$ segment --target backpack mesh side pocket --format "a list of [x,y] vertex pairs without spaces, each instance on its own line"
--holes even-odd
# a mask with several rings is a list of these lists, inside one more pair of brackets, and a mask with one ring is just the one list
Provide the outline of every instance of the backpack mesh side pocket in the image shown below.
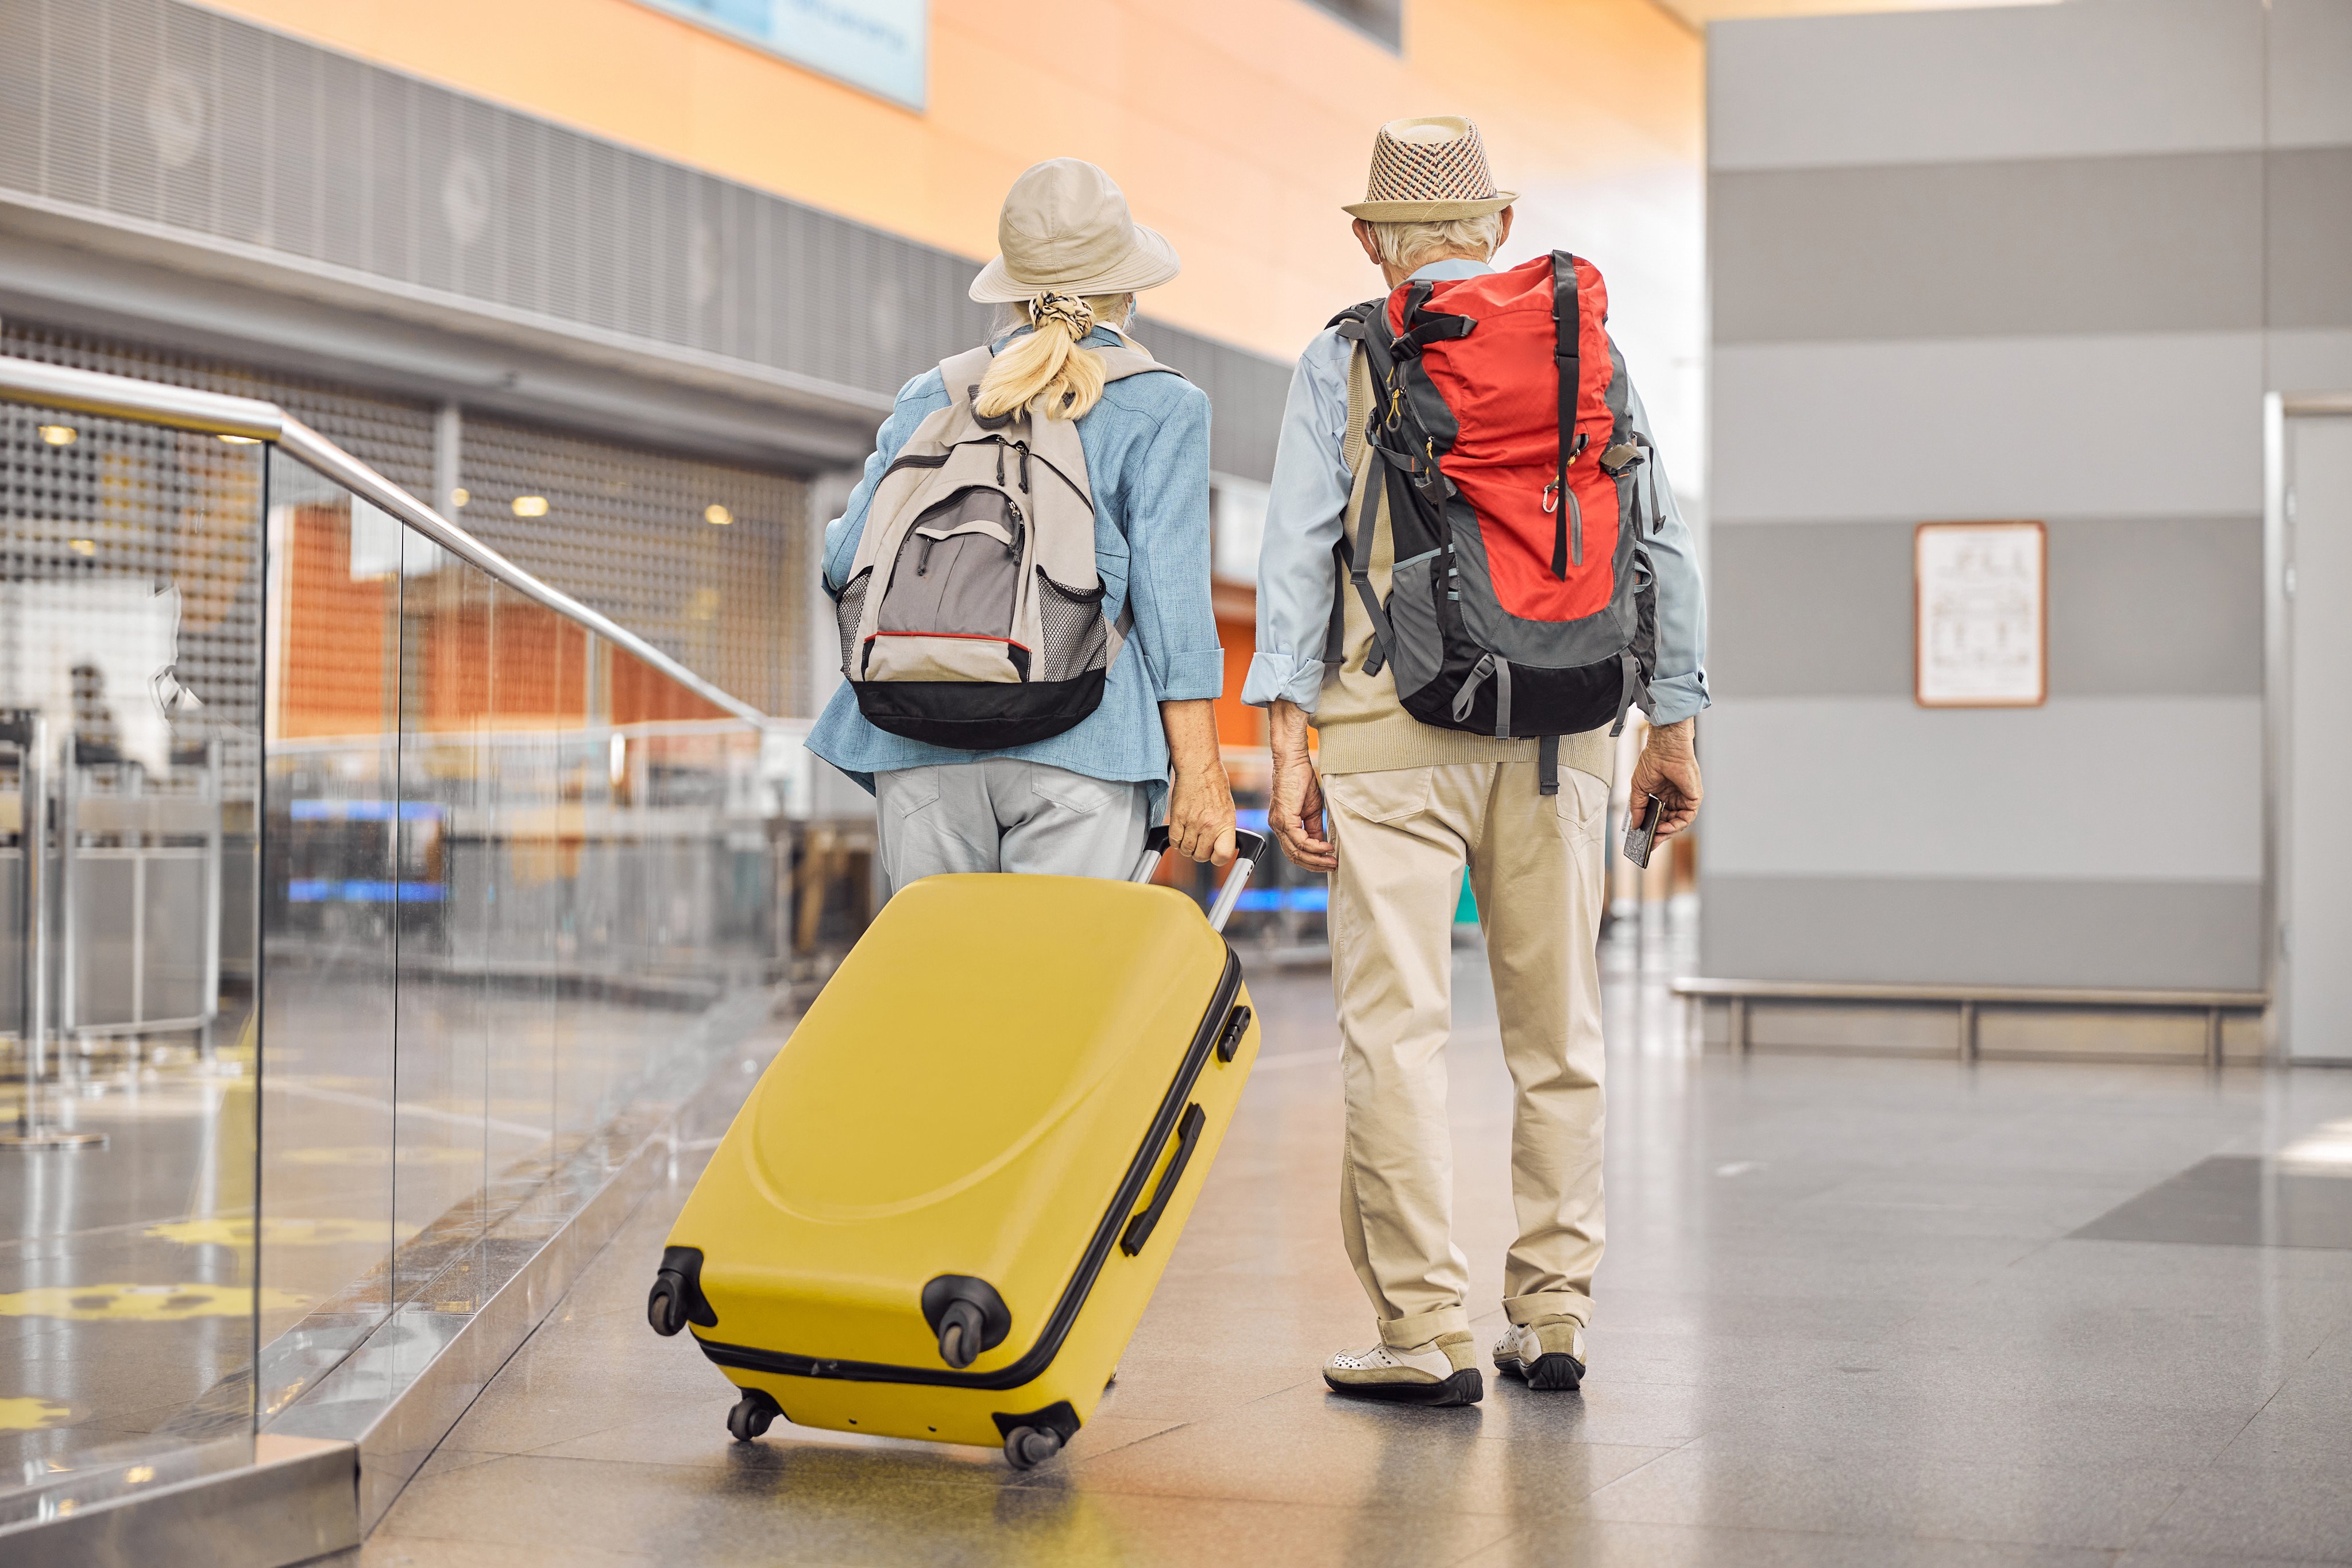
[[845,588],[835,605],[841,645],[841,668],[845,676],[855,679],[858,673],[854,667],[856,630],[862,617],[863,608],[871,583],[873,568],[869,567],[854,577]]
[[1105,590],[1099,586],[1088,594],[1066,588],[1048,577],[1042,568],[1037,570],[1038,605],[1043,643],[1035,679],[1042,681],[1064,681],[1105,666],[1108,629],[1102,609]]

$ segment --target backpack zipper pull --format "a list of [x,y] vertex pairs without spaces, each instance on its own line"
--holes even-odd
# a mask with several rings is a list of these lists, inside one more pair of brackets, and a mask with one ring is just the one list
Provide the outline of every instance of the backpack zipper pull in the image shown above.
[[926,576],[932,550],[937,542],[933,537],[927,534],[922,536],[922,545],[919,554],[917,574],[919,578]]
[[1001,437],[997,442],[997,451],[995,457],[995,482],[1000,489],[1005,482],[1004,461],[1004,444]]
[[1018,446],[1020,455],[1019,478],[1020,487],[1024,493],[1029,493],[1031,489],[1030,479],[1030,449],[1023,443]]

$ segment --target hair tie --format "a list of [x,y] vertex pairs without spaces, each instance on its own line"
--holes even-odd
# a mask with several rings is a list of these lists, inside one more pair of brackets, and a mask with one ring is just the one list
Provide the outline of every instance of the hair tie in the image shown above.
[[1040,329],[1049,321],[1060,322],[1068,331],[1073,341],[1082,341],[1093,329],[1095,319],[1092,309],[1082,297],[1065,293],[1043,292],[1033,298],[1030,307],[1033,321]]

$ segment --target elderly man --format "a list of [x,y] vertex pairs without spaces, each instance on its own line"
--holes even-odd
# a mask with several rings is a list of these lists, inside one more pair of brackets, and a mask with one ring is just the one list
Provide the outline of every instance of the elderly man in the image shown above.
[[1701,799],[1692,719],[1705,705],[1702,599],[1692,543],[1652,446],[1646,416],[1605,332],[1606,297],[1599,272],[1564,251],[1500,272],[1490,260],[1510,232],[1512,193],[1496,191],[1475,124],[1444,117],[1390,122],[1377,135],[1368,200],[1343,209],[1391,293],[1344,315],[1306,349],[1288,395],[1261,552],[1257,647],[1244,700],[1270,709],[1274,832],[1296,863],[1332,873],[1329,917],[1347,1114],[1339,1196],[1344,1242],[1379,1322],[1375,1345],[1331,1356],[1324,1378],[1339,1394],[1443,1406],[1482,1398],[1462,1252],[1451,1238],[1451,1156],[1444,1054],[1450,1030],[1450,927],[1465,865],[1485,931],[1506,1059],[1516,1087],[1511,1158],[1517,1237],[1506,1255],[1497,1368],[1540,1390],[1580,1387],[1601,1235],[1602,1037],[1595,941],[1604,900],[1604,832],[1614,729],[1638,702],[1653,724],[1633,780],[1633,819],[1664,838],[1689,825]]

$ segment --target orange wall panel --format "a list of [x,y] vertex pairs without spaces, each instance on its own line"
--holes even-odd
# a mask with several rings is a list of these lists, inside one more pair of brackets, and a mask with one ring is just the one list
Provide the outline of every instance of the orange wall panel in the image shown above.
[[382,734],[395,728],[395,716],[387,710],[387,658],[394,629],[397,578],[352,579],[348,508],[340,504],[295,507],[286,536],[285,610],[281,625],[284,645],[276,661],[281,677],[277,715],[279,733],[286,738]]
[[[1029,163],[1065,153],[1101,162],[1123,184],[1139,219],[1167,232],[1186,258],[1185,274],[1149,300],[1152,312],[1204,333],[1287,359],[1332,312],[1378,288],[1336,208],[1361,195],[1373,126],[1398,115],[1464,111],[1481,121],[1500,178],[1527,195],[1535,224],[1515,255],[1574,242],[1591,211],[1687,230],[1694,256],[1703,89],[1700,38],[1651,0],[1407,0],[1405,50],[1395,55],[1300,0],[932,0],[929,106],[917,113],[629,0],[211,0],[219,8],[971,258],[991,255],[1001,195]],[[1625,189],[1655,176],[1671,190]]]

